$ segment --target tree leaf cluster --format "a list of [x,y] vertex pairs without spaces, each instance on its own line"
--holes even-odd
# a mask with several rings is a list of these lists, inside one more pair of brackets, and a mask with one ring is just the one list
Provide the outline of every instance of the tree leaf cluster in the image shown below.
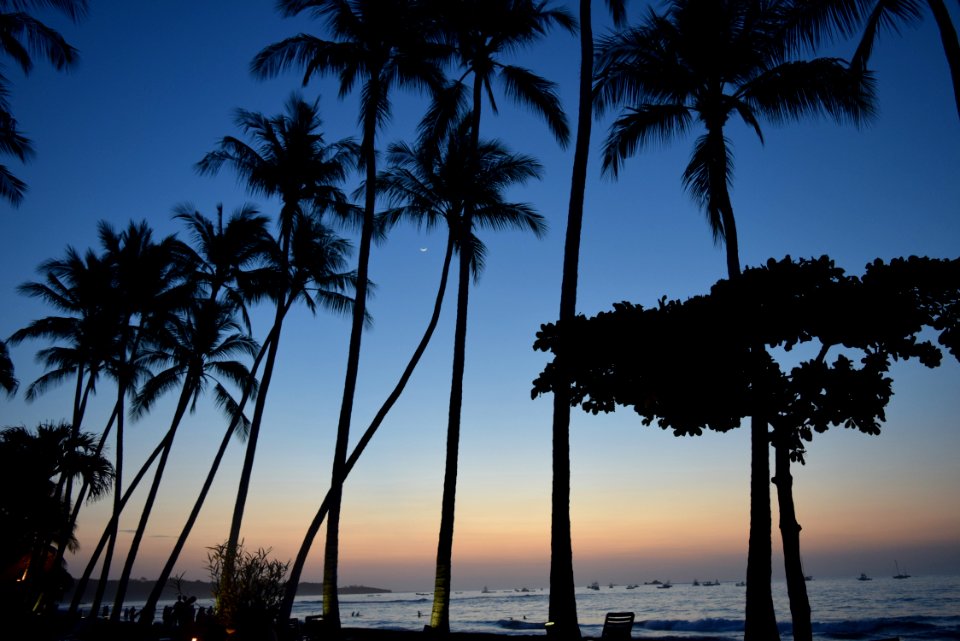
[[[741,279],[717,281],[709,293],[683,301],[662,299],[651,309],[624,301],[590,319],[580,315],[571,322],[543,325],[533,347],[556,356],[533,383],[532,397],[551,391],[565,378],[571,382],[571,404],[593,413],[614,411],[617,405],[634,408],[646,425],[653,423],[678,435],[699,435],[703,429],[725,431],[739,426],[741,419],[758,411],[775,427],[787,427],[793,438],[806,439],[833,426],[844,426],[877,435],[893,388],[888,373],[892,361],[915,358],[928,367],[939,366],[943,352],[930,338],[935,333],[939,344],[956,356],[960,261],[914,257],[870,263],[862,277],[849,276],[828,257],[794,260],[789,257],[744,271]],[[772,349],[788,352],[803,344],[812,344],[816,354],[785,372]],[[826,358],[831,347],[840,351],[831,363]],[[802,461],[802,446],[794,442],[794,455]]]

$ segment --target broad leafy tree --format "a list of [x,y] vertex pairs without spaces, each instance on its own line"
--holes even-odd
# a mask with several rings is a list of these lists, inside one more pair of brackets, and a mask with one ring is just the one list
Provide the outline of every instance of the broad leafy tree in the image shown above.
[[[13,61],[25,75],[33,69],[35,57],[42,57],[58,70],[74,68],[79,58],[77,50],[66,42],[62,35],[48,26],[31,14],[44,9],[51,9],[63,14],[72,20],[77,21],[84,17],[88,10],[88,0],[1,0],[0,5],[0,54]],[[31,141],[20,131],[8,100],[11,81],[4,73],[0,73],[0,153],[16,156],[21,162],[28,160],[34,153]],[[15,206],[20,205],[28,186],[19,179],[4,165],[0,165],[0,196]]]
[[[803,585],[799,538],[792,493],[791,460],[803,461],[803,442],[834,425],[878,435],[891,394],[890,361],[914,358],[930,368],[939,365],[942,353],[927,337],[930,330],[939,334],[938,341],[956,357],[960,354],[960,260],[911,259],[872,263],[861,278],[848,276],[825,257],[817,260],[769,261],[765,267],[746,270],[741,278],[717,282],[709,294],[684,301],[662,301],[653,309],[624,303],[591,319],[576,317],[572,322],[543,326],[535,347],[563,356],[573,381],[571,402],[592,413],[613,411],[617,406],[633,408],[647,425],[653,423],[678,435],[699,434],[706,428],[721,431],[733,429],[760,407],[773,426],[777,465],[775,480],[781,507],[781,527],[795,639],[812,639],[810,608]],[[769,350],[786,349],[811,342],[815,355],[784,372]],[[555,359],[534,383],[534,395],[551,390],[560,380]],[[832,362],[826,358],[831,349],[837,352]]]
[[323,615],[331,628],[340,628],[337,582],[339,549],[339,525],[344,473],[359,363],[362,333],[367,313],[366,307],[370,250],[374,233],[377,165],[376,135],[390,116],[390,91],[396,87],[439,89],[443,78],[440,66],[444,50],[433,43],[431,22],[423,11],[422,3],[408,0],[278,0],[279,11],[287,17],[307,13],[323,21],[330,40],[308,34],[300,34],[265,47],[252,61],[252,71],[260,77],[272,77],[290,68],[302,69],[304,85],[314,76],[333,75],[338,79],[341,98],[361,84],[359,117],[361,129],[360,161],[365,177],[363,213],[358,254],[357,283],[343,393],[331,474],[331,495],[324,558],[324,584]]
[[[604,145],[603,170],[617,176],[628,157],[649,143],[669,141],[698,127],[703,129],[683,175],[683,183],[707,216],[715,241],[725,244],[728,276],[732,279],[740,275],[739,245],[729,189],[733,174],[732,152],[724,128],[731,117],[738,117],[762,138],[761,119],[777,123],[824,114],[842,122],[861,123],[873,114],[873,84],[863,69],[852,69],[837,58],[793,59],[795,44],[787,17],[790,6],[788,2],[759,2],[755,0],[671,0],[660,14],[651,9],[640,25],[605,38],[600,46],[595,94],[599,110],[622,106]],[[779,638],[771,594],[771,522],[769,479],[769,427],[764,415],[751,415],[751,505],[745,637],[748,641]]]

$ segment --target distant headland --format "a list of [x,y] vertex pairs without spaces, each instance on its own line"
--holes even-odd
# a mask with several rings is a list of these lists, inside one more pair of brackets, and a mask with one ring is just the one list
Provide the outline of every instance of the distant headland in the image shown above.
[[[140,579],[131,579],[127,591],[126,597],[128,601],[145,601],[152,590],[155,582],[150,580]],[[200,599],[210,598],[212,594],[212,584],[204,581],[185,581],[180,582],[180,591],[186,596],[194,596]],[[361,585],[349,585],[338,588],[338,595],[389,593],[393,591],[388,589]],[[297,594],[303,596],[313,596],[322,595],[322,583],[301,582],[298,588]],[[170,580],[164,590],[164,599],[175,599],[178,594],[176,583]],[[105,600],[111,602],[116,589],[116,580],[109,580],[105,589]],[[96,580],[91,580],[84,595],[91,601],[96,591]],[[66,595],[64,600],[68,602],[72,595],[72,591]]]

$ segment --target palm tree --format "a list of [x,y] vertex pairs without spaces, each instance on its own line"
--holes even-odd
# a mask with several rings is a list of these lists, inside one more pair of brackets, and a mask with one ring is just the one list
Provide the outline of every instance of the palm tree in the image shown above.
[[930,10],[936,23],[950,72],[956,105],[960,117],[960,43],[954,23],[944,0],[810,0],[794,3],[792,15],[798,38],[813,45],[837,32],[845,37],[860,34],[859,42],[850,63],[854,66],[863,69],[867,66],[879,33],[885,29],[896,32],[903,26],[910,26],[920,22],[924,16],[924,4]]
[[[33,55],[40,55],[58,70],[73,68],[78,60],[78,53],[60,34],[32,16],[27,12],[47,8],[54,9],[76,22],[86,15],[88,10],[88,0],[0,0],[0,52],[14,61],[25,75],[33,69]],[[34,154],[32,143],[19,131],[17,122],[10,110],[8,99],[10,80],[0,72],[0,152],[14,155],[23,163]],[[13,175],[5,165],[0,165],[0,195],[15,206],[20,205],[28,186]]]
[[[824,114],[841,121],[862,122],[873,114],[873,82],[863,70],[851,69],[836,59],[791,60],[791,36],[786,20],[789,3],[748,0],[671,0],[661,14],[651,10],[641,25],[603,39],[600,49],[595,94],[599,111],[621,104],[626,106],[612,126],[604,146],[603,169],[617,176],[624,160],[648,142],[666,141],[689,131],[697,120],[706,131],[696,142],[682,182],[706,214],[716,242],[725,243],[728,275],[733,280],[741,272],[735,220],[729,194],[733,158],[723,129],[730,116],[737,115],[761,137],[760,117],[779,122]],[[769,476],[769,432],[766,418],[758,414],[751,419],[751,512],[747,577],[746,640],[779,638],[771,595],[771,522]]]
[[[209,298],[231,303],[235,312],[241,314],[246,330],[250,331],[249,318],[246,311],[246,300],[250,291],[257,289],[258,274],[272,240],[267,229],[268,219],[249,206],[241,207],[232,214],[224,225],[222,204],[217,206],[217,218],[214,222],[189,205],[183,204],[175,208],[175,217],[186,225],[193,239],[197,268],[194,276],[209,292]],[[243,396],[238,404],[228,397],[219,397],[229,421],[227,430],[189,516],[167,560],[141,613],[140,622],[146,625],[152,624],[153,613],[201,509],[231,438],[239,426],[244,435],[249,429],[249,423],[243,415],[243,408],[251,394],[256,395],[256,372],[266,352],[265,345],[261,345],[243,388]],[[273,334],[269,334],[267,342],[271,341]]]
[[[551,550],[549,618],[551,623],[550,634],[565,639],[580,638],[575,595],[570,514],[570,398],[566,384],[555,387],[553,402],[552,441],[552,470]],[[579,16],[580,34],[580,65],[578,115],[563,261],[559,321],[572,322],[576,309],[579,257],[586,184],[586,178],[593,117],[593,95],[592,91],[594,50],[591,0],[580,0]],[[606,0],[616,26],[622,25],[625,20],[625,0]],[[562,371],[562,362],[556,366]]]
[[[38,602],[45,602],[44,593],[57,586],[44,586],[43,576],[51,553],[49,547],[50,541],[63,541],[72,547],[76,545],[72,523],[69,518],[70,497],[63,494],[62,489],[67,486],[66,479],[84,478],[91,488],[91,499],[101,498],[109,489],[112,473],[111,464],[96,450],[94,437],[86,433],[74,434],[71,424],[40,424],[35,433],[20,427],[6,428],[0,432],[0,485],[6,488],[17,487],[18,491],[4,492],[0,509],[1,567],[6,569],[19,562],[28,590],[26,606],[32,607]],[[60,562],[50,565],[56,572]]]
[[[244,110],[237,110],[236,124],[253,139],[253,146],[233,137],[223,137],[216,150],[207,154],[196,166],[204,174],[215,174],[226,164],[233,168],[252,192],[268,196],[279,196],[282,204],[279,216],[279,234],[269,258],[272,277],[267,279],[267,289],[253,294],[258,297],[267,296],[274,300],[276,309],[258,397],[255,405],[227,548],[228,553],[237,547],[265,402],[275,364],[282,324],[288,311],[297,300],[310,300],[303,288],[308,284],[303,271],[296,281],[292,276],[295,229],[307,230],[312,216],[317,217],[330,210],[345,212],[349,210],[345,197],[337,185],[343,181],[355,155],[355,147],[346,140],[327,145],[320,131],[321,123],[318,113],[318,101],[308,103],[295,93],[286,102],[286,113],[271,118]],[[348,279],[340,273],[346,245],[326,232],[322,249],[330,251],[325,278],[337,273],[342,281],[336,287],[348,285]],[[323,300],[335,306],[344,301],[339,296],[332,296]]]
[[46,339],[59,343],[38,352],[38,356],[46,365],[47,371],[26,388],[27,401],[35,400],[52,386],[75,377],[72,422],[75,432],[79,431],[88,398],[93,391],[116,332],[116,305],[111,299],[112,272],[110,266],[90,249],[82,255],[72,247],[67,247],[64,258],[45,261],[39,268],[44,277],[42,281],[27,282],[18,287],[19,293],[45,301],[63,314],[38,319],[13,334],[9,340],[14,345],[28,339]]
[[[504,201],[503,191],[511,186],[524,183],[540,176],[541,167],[532,157],[509,153],[498,141],[484,142],[476,149],[471,139],[471,124],[465,121],[447,136],[444,148],[439,152],[430,143],[415,149],[403,144],[392,145],[390,149],[391,168],[382,178],[385,190],[395,202],[404,203],[385,214],[388,225],[407,218],[427,227],[445,223],[448,230],[448,248],[444,265],[445,273],[449,266],[450,253],[455,250],[460,257],[453,371],[451,385],[444,485],[433,609],[430,626],[442,634],[449,633],[449,602],[451,591],[451,563],[463,379],[465,360],[468,296],[471,274],[476,281],[483,267],[486,253],[484,245],[474,234],[475,227],[497,230],[512,228],[529,230],[539,237],[545,232],[545,222],[528,204]],[[445,275],[440,286],[445,286]]]
[[207,386],[213,383],[218,405],[222,407],[229,403],[230,395],[223,383],[230,382],[241,388],[250,378],[249,369],[236,356],[255,356],[258,350],[256,342],[242,331],[235,319],[235,306],[229,301],[219,300],[214,289],[203,297],[197,300],[183,314],[171,318],[160,332],[151,337],[144,358],[147,364],[168,366],[147,380],[137,396],[133,409],[136,415],[147,414],[157,399],[176,385],[180,385],[180,394],[154,475],[118,584],[112,618],[118,620],[123,606],[127,586],[161,481],[177,430],[187,410],[194,411],[199,398]]
[[137,386],[148,374],[143,357],[143,348],[150,335],[187,304],[192,297],[193,285],[187,278],[189,249],[172,235],[154,242],[152,230],[146,222],[131,223],[120,234],[104,221],[99,224],[99,234],[104,253],[103,259],[112,269],[112,294],[119,307],[118,335],[114,338],[114,349],[104,368],[116,380],[117,396],[114,412],[116,418],[115,477],[113,516],[110,523],[109,541],[101,570],[101,577],[93,604],[94,609],[99,609],[103,596],[116,543],[118,519],[121,511],[125,402],[127,396],[133,397]]
[[14,367],[8,351],[7,343],[0,340],[0,388],[4,389],[10,397],[15,394],[18,388],[19,383],[15,376]]
[[[480,128],[483,93],[487,94],[495,114],[497,109],[492,86],[495,77],[502,82],[507,94],[542,117],[559,142],[565,144],[569,136],[569,129],[553,83],[522,67],[506,64],[500,60],[502,55],[528,46],[544,36],[555,24],[572,31],[576,22],[566,9],[549,7],[546,2],[502,0],[459,0],[435,3],[445,39],[454,50],[462,71],[462,76],[445,90],[443,99],[428,112],[423,128],[425,141],[431,142],[440,138],[460,115],[465,78],[473,76],[472,96],[466,142],[475,153],[468,152],[463,156],[466,162],[483,162],[480,152]],[[449,596],[463,372],[464,368],[469,276],[476,258],[468,246],[472,237],[473,204],[467,198],[457,233],[460,239],[458,302],[447,441],[447,453],[431,627],[443,633],[449,630]],[[471,170],[478,176],[481,170],[479,166]]]
[[[362,330],[367,316],[366,305],[370,251],[374,230],[376,187],[376,133],[390,115],[389,93],[393,86],[440,89],[443,74],[438,66],[444,51],[432,43],[432,26],[422,11],[422,3],[405,0],[279,0],[278,7],[284,16],[290,17],[309,12],[323,21],[334,40],[326,40],[307,34],[300,34],[268,46],[254,57],[251,67],[257,77],[273,77],[292,67],[303,68],[305,85],[313,75],[338,74],[341,96],[348,94],[359,80],[362,84],[359,116],[362,132],[359,158],[365,174],[365,191],[361,232],[358,254],[357,283],[343,394],[334,451],[330,503],[324,559],[323,619],[335,630],[340,628],[337,588],[340,507],[342,496],[342,482],[359,364]],[[313,540],[304,540],[308,548]]]

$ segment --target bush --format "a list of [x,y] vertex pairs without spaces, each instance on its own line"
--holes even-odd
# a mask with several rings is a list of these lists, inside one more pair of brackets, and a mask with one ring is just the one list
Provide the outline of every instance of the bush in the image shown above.
[[268,559],[271,550],[261,548],[253,553],[246,551],[241,543],[237,546],[232,573],[228,570],[227,543],[208,548],[208,567],[213,584],[214,614],[226,628],[235,630],[239,639],[263,639],[272,630],[277,618],[286,585],[286,575],[289,563]]

